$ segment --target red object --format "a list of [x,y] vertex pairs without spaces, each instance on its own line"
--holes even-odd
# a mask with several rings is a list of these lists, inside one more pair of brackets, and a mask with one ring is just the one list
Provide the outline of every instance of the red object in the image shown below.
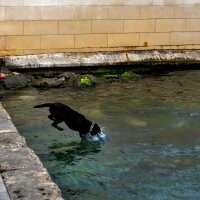
[[2,79],[6,77],[6,75],[2,73],[0,73],[0,79]]

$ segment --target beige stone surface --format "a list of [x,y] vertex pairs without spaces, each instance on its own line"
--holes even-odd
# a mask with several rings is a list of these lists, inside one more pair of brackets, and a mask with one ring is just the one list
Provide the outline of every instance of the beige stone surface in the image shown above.
[[74,11],[75,7],[72,6],[68,7],[57,7],[53,6],[55,7],[41,7],[41,20],[74,20]]
[[80,48],[97,47],[107,47],[107,34],[85,34],[83,35],[75,35],[75,48]]
[[96,19],[107,19],[107,7],[105,6],[93,6],[95,7],[89,6],[77,6],[75,9],[75,19],[78,20]]
[[168,32],[183,31],[184,33],[185,29],[185,19],[156,19],[156,32]]
[[200,19],[186,19],[186,31],[200,31]]
[[138,46],[139,44],[139,33],[131,33],[127,34],[108,34],[108,46],[111,47],[129,46]]
[[7,36],[6,39],[6,49],[8,50],[12,50],[29,49],[40,49],[40,36]]
[[0,36],[0,50],[5,50],[6,45],[5,42],[5,36]]
[[0,7],[0,21],[4,21],[5,19],[5,7]]
[[199,45],[200,43],[200,33],[198,32],[173,32],[171,33],[170,34],[170,45],[190,45],[194,44]]
[[0,6],[23,6],[24,1],[22,0],[1,0],[0,2]]
[[24,35],[43,35],[58,34],[58,21],[24,21]]
[[160,18],[170,18],[171,16],[171,7],[169,6],[141,6],[140,9],[140,18],[143,19]]
[[59,34],[82,34],[91,33],[92,27],[91,29],[92,24],[91,20],[73,20],[75,21],[67,20],[69,21],[65,20],[67,21],[59,21]]
[[0,35],[23,35],[23,21],[2,21],[4,22],[0,22]]
[[41,49],[46,49],[63,48],[74,48],[74,35],[43,35],[45,36],[41,36]]
[[69,51],[76,52],[79,50],[84,51],[108,50],[126,48],[133,48],[139,51],[141,48],[148,49],[161,48],[165,49],[170,48],[197,48],[200,43],[200,11],[200,0],[25,0],[0,0],[0,55],[34,52],[54,52]]
[[145,43],[147,43],[147,46],[162,45],[169,45],[169,33],[141,33],[140,36],[140,46],[145,46]]
[[154,19],[150,19],[148,20],[124,20],[124,31],[125,33],[138,32],[138,33],[143,32],[143,33],[146,32],[154,32],[155,30],[155,21]]
[[139,19],[139,6],[108,6],[108,19]]
[[185,19],[190,18],[200,18],[200,11],[199,13],[200,8],[200,4],[198,5],[188,5],[172,6],[171,9],[171,18],[181,18]]
[[123,20],[93,20],[92,23],[92,33],[123,33]]
[[6,20],[40,20],[41,16],[41,11],[40,7],[6,7]]

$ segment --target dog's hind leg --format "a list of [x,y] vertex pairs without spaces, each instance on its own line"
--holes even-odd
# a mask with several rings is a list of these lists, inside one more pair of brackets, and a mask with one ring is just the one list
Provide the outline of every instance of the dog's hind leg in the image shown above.
[[54,123],[53,121],[52,126],[59,130],[59,131],[63,131],[64,129],[60,127],[59,127],[56,125],[62,122],[62,120],[58,121],[60,120],[54,120]]

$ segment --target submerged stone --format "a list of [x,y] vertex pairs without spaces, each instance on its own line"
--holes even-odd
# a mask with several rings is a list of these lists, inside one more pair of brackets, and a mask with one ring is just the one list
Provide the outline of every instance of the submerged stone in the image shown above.
[[2,83],[3,88],[8,89],[12,89],[21,88],[28,87],[30,85],[31,79],[28,77],[22,74],[17,73],[13,73],[9,75],[4,78],[1,83]]
[[63,77],[61,78],[45,78],[37,80],[32,84],[33,87],[44,88],[52,88],[63,87],[65,82],[65,78]]

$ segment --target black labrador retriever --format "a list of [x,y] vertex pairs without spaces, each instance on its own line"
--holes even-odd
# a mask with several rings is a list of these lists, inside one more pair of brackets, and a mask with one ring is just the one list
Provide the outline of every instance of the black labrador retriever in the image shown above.
[[85,116],[79,113],[68,106],[64,104],[57,102],[59,103],[47,103],[39,105],[34,106],[34,108],[38,108],[49,107],[49,109],[50,115],[47,117],[53,121],[52,126],[53,126],[60,131],[63,131],[64,129],[58,126],[57,125],[62,122],[65,122],[67,126],[71,129],[75,131],[78,131],[81,138],[86,139],[94,137],[92,136],[97,136],[96,140],[102,136],[102,137],[106,136],[102,133],[101,129],[98,124],[91,121],[87,119],[86,118]]

